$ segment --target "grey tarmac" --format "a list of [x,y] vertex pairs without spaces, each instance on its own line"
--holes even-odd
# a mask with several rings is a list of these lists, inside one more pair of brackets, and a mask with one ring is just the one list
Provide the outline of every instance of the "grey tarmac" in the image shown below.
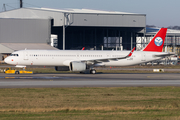
[[136,87],[157,86],[180,86],[180,74],[176,73],[127,73],[109,74],[105,73],[93,74],[74,74],[76,73],[68,74],[28,74],[16,75],[12,74],[12,75],[8,74],[0,73],[0,88],[32,88],[53,87],[131,87]]

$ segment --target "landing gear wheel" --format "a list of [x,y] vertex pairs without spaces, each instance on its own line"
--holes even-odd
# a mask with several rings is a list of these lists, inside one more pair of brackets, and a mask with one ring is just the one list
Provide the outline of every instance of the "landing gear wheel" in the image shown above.
[[19,74],[19,71],[16,71],[15,74]]
[[91,75],[92,74],[96,74],[96,70],[95,69],[91,69],[93,70],[90,70]]

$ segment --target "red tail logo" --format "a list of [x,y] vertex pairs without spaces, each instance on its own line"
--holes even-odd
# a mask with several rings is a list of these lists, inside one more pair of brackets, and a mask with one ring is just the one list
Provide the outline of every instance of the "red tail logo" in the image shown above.
[[159,31],[150,42],[144,49],[143,51],[147,51],[158,52],[162,52],[162,51],[164,44],[165,39],[167,30],[167,28],[161,28]]

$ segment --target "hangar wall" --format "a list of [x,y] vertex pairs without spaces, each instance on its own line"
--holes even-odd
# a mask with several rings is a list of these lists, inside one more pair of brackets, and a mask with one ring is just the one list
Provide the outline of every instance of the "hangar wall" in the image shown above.
[[0,21],[0,43],[46,43],[50,42],[51,26],[51,21],[48,19],[11,19],[1,18]]
[[80,11],[82,12],[71,10],[62,10],[43,8],[39,9],[27,8],[22,8],[18,9],[0,13],[0,18],[17,18],[30,19],[28,18],[35,19],[39,18],[42,19],[53,19],[54,21],[53,27],[54,26],[63,26],[64,24],[63,20],[65,14],[65,25],[68,26],[68,25],[73,26],[88,26],[107,27],[145,27],[146,25],[146,16],[147,15],[143,14],[123,13],[119,12],[112,13],[95,11],[96,12],[90,13],[88,10],[87,13],[82,10]]
[[3,56],[0,52],[0,61],[4,60]]
[[0,53],[10,53],[15,52],[13,50],[4,46],[0,44]]
[[119,15],[121,14],[77,14],[75,13],[71,15],[70,20],[71,26],[87,26],[108,27],[142,27],[146,26],[146,17],[145,15],[129,14]]
[[45,10],[34,9],[28,8],[19,8],[21,9],[17,9],[13,10],[0,13],[0,18],[10,18],[25,19],[49,19],[53,18],[54,20],[54,26],[58,26],[63,24],[63,19],[62,21],[63,15],[61,12],[57,12]]

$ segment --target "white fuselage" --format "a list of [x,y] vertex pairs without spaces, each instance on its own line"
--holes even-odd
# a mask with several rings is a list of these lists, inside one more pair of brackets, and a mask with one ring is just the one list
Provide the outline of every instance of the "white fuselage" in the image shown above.
[[[97,60],[102,59],[110,58],[114,58],[123,57],[128,55],[130,51],[104,51],[98,50],[100,51],[81,50],[20,50],[22,51],[17,51],[12,54],[18,54],[18,56],[10,56],[5,59],[5,62],[9,64],[24,66],[29,65],[33,65],[52,66],[69,66],[70,62],[75,61]],[[138,51],[134,51],[131,57],[126,58],[115,61],[111,60],[108,62],[106,62],[96,63],[95,66],[126,66],[138,64],[145,62],[153,61],[162,58],[160,57],[156,57],[153,55],[164,54],[166,53],[158,52],[152,52]]]

